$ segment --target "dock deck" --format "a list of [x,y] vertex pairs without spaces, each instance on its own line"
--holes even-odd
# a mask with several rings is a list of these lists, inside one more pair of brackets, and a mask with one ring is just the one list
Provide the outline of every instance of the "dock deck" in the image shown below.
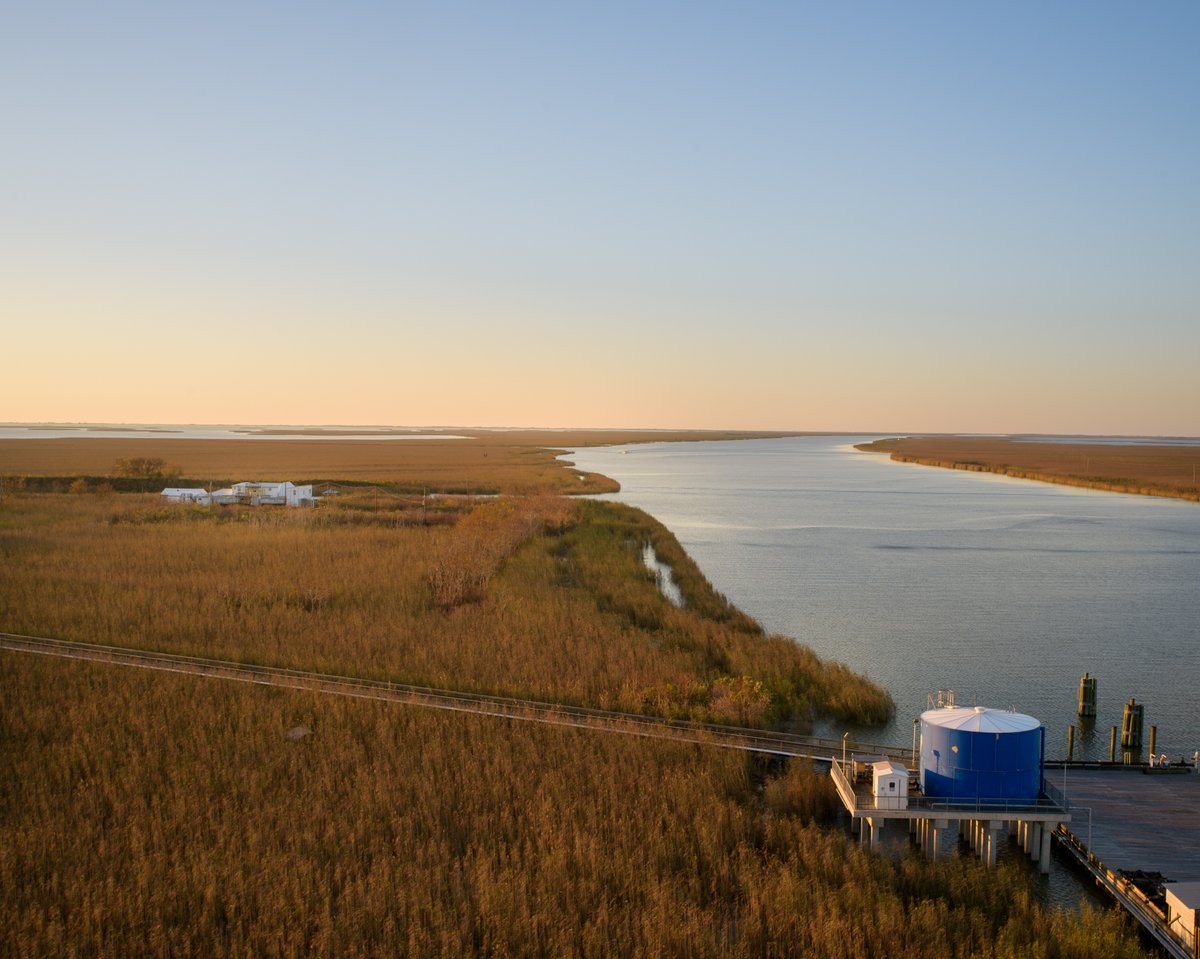
[[1184,959],[1200,956],[1200,943],[1196,936],[1168,921],[1163,900],[1123,874],[1132,872],[1157,873],[1174,883],[1200,880],[1200,776],[1195,773],[1147,774],[1135,769],[1069,770],[1066,785],[1076,815],[1073,824],[1061,826],[1056,836],[1062,849],[1143,926],[1168,956]]
[[[1112,868],[1158,872],[1175,881],[1200,881],[1200,774],[1147,775],[1137,771],[1096,771],[1070,770],[1067,774],[1066,790],[1076,815],[1071,830],[1096,857]],[[1089,824],[1085,809],[1091,809],[1090,843],[1088,839]]]

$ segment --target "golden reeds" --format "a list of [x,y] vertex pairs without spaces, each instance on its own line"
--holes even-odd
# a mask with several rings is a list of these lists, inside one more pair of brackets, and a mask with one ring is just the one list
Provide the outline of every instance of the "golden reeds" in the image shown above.
[[[988,871],[969,861],[929,864],[912,855],[897,862],[871,855],[817,824],[829,811],[827,779],[800,765],[779,774],[736,754],[699,747],[516,724],[469,716],[0,652],[0,955],[28,958],[66,956],[722,956],[1138,956],[1140,949],[1118,913],[1071,915],[1046,910],[1031,899],[1023,863]],[[285,733],[299,724],[314,731],[293,742]]]
[[944,468],[996,473],[1017,478],[1131,494],[1161,496],[1200,501],[1200,446],[1117,445],[1040,442],[1022,442],[1012,438],[940,436],[881,440],[856,447],[863,451],[889,453],[894,460]]

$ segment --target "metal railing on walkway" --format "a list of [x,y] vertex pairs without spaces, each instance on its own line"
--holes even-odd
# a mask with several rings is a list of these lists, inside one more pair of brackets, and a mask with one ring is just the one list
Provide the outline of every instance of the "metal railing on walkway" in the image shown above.
[[1060,846],[1083,868],[1128,912],[1141,924],[1164,951],[1175,959],[1196,959],[1200,954],[1200,937],[1170,928],[1163,913],[1149,902],[1145,895],[1132,883],[1103,864],[1075,834],[1065,826],[1060,826],[1054,835]]
[[[1059,790],[1046,781],[1040,796],[1034,801],[1003,798],[964,797],[944,799],[908,794],[905,809],[943,815],[949,818],[960,818],[972,813],[974,818],[999,819],[1046,815],[1068,815],[1070,808],[1069,799]],[[852,770],[844,768],[841,761],[835,758],[831,761],[831,774],[838,792],[848,811],[898,812],[894,797],[887,797],[886,804],[880,806],[873,795],[861,793],[854,788]]]
[[422,686],[171,653],[0,633],[0,649],[231,680],[321,693],[394,702],[495,717],[707,745],[751,752],[828,761],[845,747],[865,753],[906,758],[910,752],[899,748],[765,730],[676,720],[638,714]]

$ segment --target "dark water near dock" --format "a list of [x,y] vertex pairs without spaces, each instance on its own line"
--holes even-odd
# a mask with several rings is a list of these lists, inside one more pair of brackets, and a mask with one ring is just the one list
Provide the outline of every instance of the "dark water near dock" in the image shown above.
[[717,588],[771,631],[787,634],[871,676],[890,690],[897,703],[897,718],[888,728],[859,731],[862,737],[907,746],[928,693],[953,687],[960,703],[1016,708],[1046,723],[1048,757],[1065,754],[1067,724],[1082,724],[1074,712],[1079,678],[1085,670],[1099,677],[1098,718],[1076,734],[1075,758],[1108,758],[1109,726],[1120,725],[1122,702],[1132,695],[1146,704],[1145,723],[1158,726],[1158,749],[1176,759],[1200,748],[1200,508],[1196,504],[1062,487],[990,475],[900,464],[850,448],[863,437],[802,437],[793,439],[641,445],[580,450],[568,456],[582,469],[608,474],[623,485],[616,498],[645,509],[671,529]]

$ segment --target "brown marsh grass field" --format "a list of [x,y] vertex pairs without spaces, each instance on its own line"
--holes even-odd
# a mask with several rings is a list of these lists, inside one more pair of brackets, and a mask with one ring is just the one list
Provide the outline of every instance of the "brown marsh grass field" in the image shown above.
[[[711,749],[581,732],[4,652],[0,660],[0,955],[14,956],[848,956],[940,953],[955,956],[1133,956],[1140,952],[1119,913],[1058,913],[1035,902],[1023,864],[987,872],[968,859],[931,866],[912,854],[898,860],[864,854],[830,823],[836,804],[828,780],[798,762],[788,766]],[[637,509],[553,495],[437,499],[374,491],[350,493],[313,510],[165,507],[151,494],[108,492],[84,483],[74,493],[10,492],[0,502],[0,630],[203,655],[698,719],[802,727],[815,714],[868,723],[891,715],[891,698],[871,682],[783,637],[771,637],[711,588],[668,531]],[[665,601],[639,558],[646,541],[672,566],[688,604],[679,610]],[[534,458],[514,485],[541,486]],[[296,725],[314,731],[295,742],[286,733]]]
[[[27,494],[8,498],[0,515],[0,536],[7,570],[0,605],[0,624],[7,631],[688,718],[759,724],[786,719],[803,725],[816,711],[867,722],[889,718],[892,702],[880,688],[837,664],[820,662],[808,649],[782,637],[770,637],[713,591],[668,532],[645,514],[627,507],[548,495],[453,502],[427,524],[410,498],[358,494],[318,510],[163,506],[150,494]],[[689,607],[678,610],[664,600],[640,559],[642,544],[653,541],[677,568]]]
[[863,451],[890,453],[893,460],[941,467],[992,472],[1016,477],[1118,492],[1200,500],[1200,446],[1123,446],[1091,444],[1042,442],[1021,442],[1015,438],[985,437],[932,436],[889,439],[858,446]]
[[[967,859],[931,865],[911,854],[898,861],[865,853],[840,830],[821,826],[833,804],[828,779],[799,764],[782,769],[719,750],[616,737],[82,663],[0,654],[0,954],[13,957],[118,956],[368,957],[373,956],[693,956],[1140,956],[1118,913],[1072,915],[1046,910],[1033,900],[1024,863],[989,872]],[[297,742],[285,736],[297,724],[314,731]]]

